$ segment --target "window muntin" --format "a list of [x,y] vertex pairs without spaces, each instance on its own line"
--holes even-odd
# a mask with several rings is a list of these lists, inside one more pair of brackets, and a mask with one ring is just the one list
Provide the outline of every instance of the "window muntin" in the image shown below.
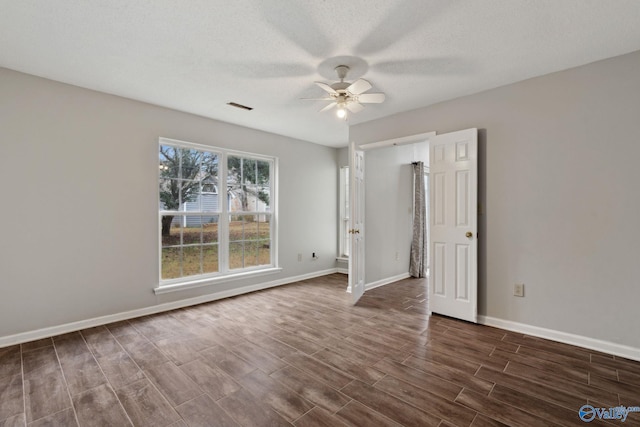
[[[160,275],[161,284],[171,284],[194,279],[231,274],[274,266],[272,206],[273,193],[274,159],[169,140],[160,139],[159,155]],[[220,194],[220,177],[226,177],[227,191],[226,198]]]

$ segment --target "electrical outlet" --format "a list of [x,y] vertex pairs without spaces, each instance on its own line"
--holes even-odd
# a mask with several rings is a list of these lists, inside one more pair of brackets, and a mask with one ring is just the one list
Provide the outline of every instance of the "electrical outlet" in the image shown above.
[[312,259],[315,260],[319,259],[319,258],[314,251],[312,254]]
[[518,284],[515,284],[514,287],[514,293],[513,291],[514,296],[520,297],[524,297],[524,284],[522,283]]
[[296,258],[298,258],[298,262],[301,262],[302,260],[302,254],[300,253],[298,253],[298,257]]

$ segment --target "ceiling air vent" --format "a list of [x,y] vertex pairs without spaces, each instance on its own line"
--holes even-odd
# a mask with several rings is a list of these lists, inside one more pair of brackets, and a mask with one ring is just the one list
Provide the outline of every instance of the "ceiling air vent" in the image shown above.
[[253,110],[253,108],[240,104],[233,102],[228,102],[227,105],[241,109],[243,109],[249,111]]

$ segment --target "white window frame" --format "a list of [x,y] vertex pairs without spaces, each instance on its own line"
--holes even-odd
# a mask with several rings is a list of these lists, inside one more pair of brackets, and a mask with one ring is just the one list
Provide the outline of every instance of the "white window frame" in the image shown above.
[[[160,137],[158,143],[156,154],[162,145],[167,145],[179,148],[184,148],[210,152],[218,155],[218,186],[225,184],[227,177],[227,160],[229,156],[234,156],[254,160],[270,162],[270,183],[269,212],[229,212],[229,203],[226,190],[221,192],[218,187],[219,207],[218,212],[194,213],[194,215],[218,215],[218,272],[194,275],[172,279],[162,280],[162,247],[161,220],[164,215],[175,213],[175,211],[158,210],[158,287],[153,290],[156,294],[209,285],[219,282],[278,272],[282,270],[278,265],[277,198],[278,157],[274,157],[183,141]],[[253,215],[270,215],[270,264],[230,270],[228,261],[229,239],[229,215]],[[159,201],[159,193],[157,189],[157,184],[161,178],[159,168],[157,168],[156,187],[157,196]]]
[[349,166],[344,166],[340,168],[339,185],[339,228],[338,232],[339,246],[339,251],[338,258],[348,258],[350,246],[350,236],[348,232],[349,224],[349,213],[348,204],[349,198],[348,194],[349,188],[349,181],[348,177],[349,171]]

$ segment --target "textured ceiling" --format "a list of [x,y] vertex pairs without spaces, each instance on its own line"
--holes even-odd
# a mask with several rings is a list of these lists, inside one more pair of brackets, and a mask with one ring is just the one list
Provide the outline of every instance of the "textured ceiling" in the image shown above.
[[[348,1],[254,0],[0,0],[0,66],[224,121],[330,146],[346,146],[349,124],[355,124],[640,49],[640,0],[352,0]],[[383,91],[388,97],[384,104],[370,105],[344,123],[331,112],[317,113],[324,103],[299,99],[324,95],[313,81],[336,81],[333,67],[345,62],[354,68],[347,80],[364,77],[373,84],[372,92]],[[232,101],[255,108],[249,112],[226,106]]]

